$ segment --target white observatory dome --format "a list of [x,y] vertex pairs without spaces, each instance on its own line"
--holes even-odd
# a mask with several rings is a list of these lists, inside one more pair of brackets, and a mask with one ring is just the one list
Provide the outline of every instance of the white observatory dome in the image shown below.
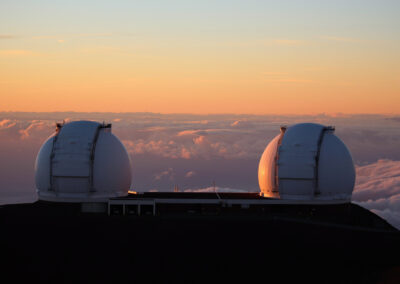
[[40,200],[65,202],[82,202],[105,201],[109,198],[127,195],[131,184],[131,166],[129,156],[125,148],[118,138],[111,133],[111,124],[102,124],[90,121],[77,121],[64,124],[57,124],[57,130],[42,146],[36,159],[35,168],[35,178],[38,195]]
[[260,160],[258,174],[260,190],[267,197],[275,197],[283,199],[308,200],[342,201],[346,202],[350,201],[355,181],[355,171],[353,161],[350,153],[345,145],[334,133],[334,128],[312,123],[302,123],[287,128],[281,127],[281,133],[274,138],[266,148]]

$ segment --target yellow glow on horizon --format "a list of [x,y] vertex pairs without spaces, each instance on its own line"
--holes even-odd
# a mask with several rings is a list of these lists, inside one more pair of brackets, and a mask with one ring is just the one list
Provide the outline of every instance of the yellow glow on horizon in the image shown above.
[[[198,54],[195,46],[180,52],[169,47],[164,50],[160,48],[132,50],[109,46],[77,47],[68,47],[69,41],[56,39],[57,49],[48,51],[0,50],[0,90],[1,96],[0,111],[26,111],[49,112],[54,111],[111,112],[207,113],[293,114],[341,113],[399,113],[400,97],[400,84],[396,64],[390,64],[390,57],[383,60],[372,51],[366,55],[354,56],[354,51],[343,51],[330,57],[329,45],[323,57],[314,51],[319,49],[313,46],[295,45],[295,41],[281,39],[278,46],[263,46],[254,48],[254,53],[243,52],[249,47],[233,46],[231,51],[223,46],[210,47]],[[265,52],[264,48],[269,48],[271,52]]]
[[25,2],[23,7],[14,1],[1,1],[0,15],[0,111],[48,111],[197,113],[304,114],[327,113],[366,113],[399,114],[400,96],[400,39],[398,31],[400,2],[392,1],[383,5],[374,1],[363,1],[362,5],[350,1],[315,3],[311,1],[307,4],[295,1],[289,5],[283,1],[255,1],[250,4],[246,1],[236,1],[231,6],[222,1],[151,1],[107,1],[96,4],[87,1],[49,2],[38,0]]

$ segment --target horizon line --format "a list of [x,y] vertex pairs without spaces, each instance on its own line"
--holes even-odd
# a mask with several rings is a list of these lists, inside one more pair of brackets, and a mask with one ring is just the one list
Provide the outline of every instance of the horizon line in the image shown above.
[[101,111],[75,111],[71,110],[65,111],[13,111],[15,110],[8,111],[4,110],[0,110],[0,114],[3,113],[24,113],[47,114],[52,114],[50,113],[59,114],[65,113],[88,114],[146,114],[169,115],[197,115],[201,116],[214,115],[226,115],[239,116],[243,115],[250,116],[319,116],[323,115],[328,116],[347,115],[356,116],[368,115],[385,116],[400,116],[400,112],[398,113],[383,113],[363,112],[359,113],[343,112],[332,112],[310,113],[253,113],[242,113],[220,112],[203,113],[189,112],[161,112],[141,111],[123,112]]

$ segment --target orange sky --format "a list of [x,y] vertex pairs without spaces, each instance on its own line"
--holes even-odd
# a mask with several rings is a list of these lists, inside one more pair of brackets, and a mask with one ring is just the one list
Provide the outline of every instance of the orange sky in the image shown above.
[[[67,27],[68,20],[53,22],[54,28],[36,19],[32,27],[21,26],[11,16],[23,13],[16,8],[10,10],[12,14],[0,21],[0,111],[86,111],[186,113],[254,113],[259,114],[282,113],[302,114],[327,113],[377,113],[400,114],[400,74],[399,37],[388,37],[385,25],[373,26],[373,21],[367,15],[349,14],[338,24],[333,16],[325,23],[327,31],[318,27],[326,11],[319,11],[321,20],[314,19],[314,30],[310,31],[302,26],[301,12],[306,17],[306,11],[298,11],[293,21],[285,24],[278,30],[271,32],[267,27],[279,23],[278,19],[260,17],[259,26],[252,26],[249,15],[240,22],[232,21],[232,27],[225,25],[229,12],[219,14],[214,20],[215,29],[208,30],[199,28],[201,22],[206,23],[207,18],[200,17],[197,22],[186,19],[184,13],[165,16],[165,31],[161,19],[158,28],[146,26],[143,19],[126,23],[123,32],[106,32],[102,22],[91,14],[86,15],[93,23],[89,30],[87,21],[79,27]],[[388,21],[387,25],[400,22],[391,18],[389,11],[380,11],[380,22]],[[73,12],[59,10],[63,7],[50,7],[62,15]],[[181,20],[180,25],[170,23],[174,16]],[[183,30],[182,25],[187,24],[190,28]],[[187,7],[189,15],[194,7]],[[366,27],[357,29],[357,23]],[[356,27],[349,30],[345,27]]]

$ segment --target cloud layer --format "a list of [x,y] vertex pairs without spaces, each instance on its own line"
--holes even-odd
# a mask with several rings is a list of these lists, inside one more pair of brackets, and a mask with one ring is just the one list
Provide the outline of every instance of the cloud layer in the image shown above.
[[357,167],[357,176],[356,187],[352,197],[353,201],[379,215],[396,227],[400,229],[400,161],[384,160],[378,160],[377,162],[365,166]]
[[398,118],[375,115],[346,115],[342,114],[330,115],[322,114],[311,116],[284,116],[226,115],[159,114],[151,113],[24,113],[0,112],[0,203],[21,202],[36,198],[34,182],[34,162],[41,145],[54,131],[56,122],[78,120],[83,119],[109,122],[113,123],[112,130],[121,140],[131,156],[133,171],[133,189],[137,191],[172,191],[176,184],[183,191],[213,190],[214,181],[218,190],[259,191],[257,173],[259,158],[270,140],[278,134],[281,125],[289,125],[301,122],[312,122],[336,126],[336,134],[343,140],[350,150],[357,167],[357,185],[353,197],[354,201],[382,216],[396,226],[400,226],[399,218],[400,168],[400,132]]
[[[170,190],[176,182],[186,187],[208,187],[214,179],[220,187],[243,188],[247,190],[258,190],[257,173],[258,161],[263,151],[271,139],[278,134],[280,125],[289,125],[300,122],[313,122],[336,126],[336,133],[348,146],[357,165],[364,165],[375,162],[380,159],[400,160],[400,152],[397,147],[400,143],[400,131],[398,127],[398,121],[390,117],[375,115],[337,115],[290,116],[214,115],[173,114],[167,115],[149,113],[16,113],[2,112],[0,116],[0,143],[2,147],[3,165],[10,159],[20,164],[20,168],[26,168],[25,188],[33,188],[33,169],[34,159],[41,145],[54,130],[55,122],[84,119],[111,122],[113,123],[113,132],[121,139],[131,156],[133,162],[134,188],[140,190],[155,188]],[[0,173],[4,187],[13,187],[14,181],[9,180],[9,174]],[[166,177],[154,178],[165,171],[175,173]],[[17,171],[10,176],[16,175]]]

